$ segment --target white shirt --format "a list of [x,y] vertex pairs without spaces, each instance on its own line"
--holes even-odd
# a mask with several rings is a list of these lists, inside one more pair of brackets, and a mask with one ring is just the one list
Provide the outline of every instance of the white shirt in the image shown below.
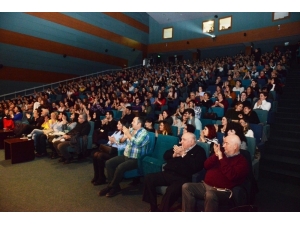
[[234,86],[233,91],[239,91],[241,94],[244,90],[244,87],[237,88],[235,87]]
[[271,103],[270,103],[265,100],[263,100],[261,105],[259,105],[258,107],[257,102],[255,104],[253,108],[254,109],[260,109],[269,111],[271,107]]
[[254,138],[254,134],[252,130],[250,128],[245,135],[246,137],[250,137]]

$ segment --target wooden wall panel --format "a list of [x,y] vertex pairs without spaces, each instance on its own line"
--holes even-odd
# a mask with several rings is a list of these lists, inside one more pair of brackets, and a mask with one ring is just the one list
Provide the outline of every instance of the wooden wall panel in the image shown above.
[[[253,30],[249,30],[228,34],[220,35],[215,38],[215,40],[208,36],[209,37],[188,40],[190,45],[187,45],[187,40],[178,41],[172,42],[154,44],[148,45],[148,54],[155,53],[159,53],[185,50],[190,49],[197,49],[230,45],[265,40],[278,38],[287,36],[300,35],[300,22],[295,22],[282,25],[279,31],[277,25],[272,26]],[[246,36],[243,35],[246,33]]]
[[127,60],[120,58],[112,56],[91,51],[59,43],[39,38],[6,30],[0,29],[0,42],[4,43],[33,49],[54,53],[62,55],[65,54],[68,56],[99,62],[114,65],[121,67],[128,64]]
[[90,24],[60,13],[52,12],[27,12],[27,14],[43,19],[71,28],[93,35],[103,38],[122,45],[142,51],[146,51],[147,47],[145,45],[134,40],[117,34],[109,31]]
[[65,79],[69,79],[74,78],[79,76],[76,75],[59,73],[43,71],[34,70],[18,68],[4,66],[4,67],[0,69],[0,79],[7,80],[14,80],[20,82],[24,81],[28,82],[49,83],[57,82]]
[[138,29],[148,34],[149,34],[149,27],[142,23],[122,13],[118,12],[103,12],[103,14],[105,14],[122,22]]

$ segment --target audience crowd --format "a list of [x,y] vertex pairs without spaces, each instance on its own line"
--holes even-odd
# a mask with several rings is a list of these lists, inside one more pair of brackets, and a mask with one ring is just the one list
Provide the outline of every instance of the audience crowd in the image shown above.
[[[238,153],[240,149],[247,149],[246,137],[253,137],[253,132],[249,127],[249,123],[258,124],[260,120],[253,109],[272,110],[273,102],[282,94],[282,90],[290,65],[291,51],[281,52],[277,49],[273,52],[261,53],[258,48],[250,55],[239,54],[231,56],[200,60],[194,62],[187,60],[172,62],[153,63],[140,68],[124,70],[91,77],[80,78],[67,82],[61,82],[57,88],[53,89],[49,88],[43,92],[36,92],[29,96],[19,96],[14,99],[0,101],[0,107],[1,129],[19,129],[34,140],[37,157],[47,156],[46,146],[48,142],[53,154],[49,157],[53,159],[60,157],[60,162],[67,164],[72,162],[73,156],[68,150],[69,145],[76,146],[79,137],[87,136],[91,128],[87,121],[94,121],[93,140],[93,150],[94,177],[91,183],[98,185],[106,183],[104,168],[108,168],[108,187],[100,191],[99,195],[113,196],[121,191],[119,184],[126,170],[137,168],[137,159],[140,155],[145,153],[145,145],[149,142],[147,132],[153,132],[157,135],[170,135],[183,137],[182,147],[176,146],[165,154],[166,161],[165,172],[147,178],[147,185],[143,199],[150,204],[152,211],[163,210],[167,211],[173,203],[181,194],[181,186],[185,183],[191,181],[189,176],[203,168],[211,169],[213,165],[224,162],[228,166],[238,167],[235,160],[224,160],[225,156],[229,157]],[[213,182],[214,175],[223,169],[218,167],[218,171],[211,171],[204,184],[200,187],[189,184],[184,185],[183,211],[193,211],[194,207],[189,203],[195,201],[194,197],[189,196],[191,192],[201,192],[201,199],[205,195],[205,191],[213,191],[213,185],[219,185]],[[221,123],[202,126],[202,120],[207,109],[218,107],[225,109]],[[201,164],[192,167],[195,160],[193,154],[196,142],[204,142],[211,145],[208,162],[205,156],[201,155]],[[162,185],[168,184],[173,187],[167,192],[168,196],[163,198],[163,203],[162,207],[157,207],[154,187],[154,183]],[[179,162],[183,165],[190,165],[192,169],[182,174],[171,166],[173,162]],[[225,150],[218,144],[217,131],[226,135],[235,135],[225,141]],[[230,182],[229,188],[243,180],[248,172],[247,163],[243,162],[243,171],[235,182]],[[78,159],[85,158],[86,149],[77,149]],[[208,203],[206,211],[218,209],[215,204]],[[222,177],[220,183],[226,185],[229,181]],[[181,160],[190,157],[193,163]],[[118,155],[117,151],[125,150],[124,154]],[[25,124],[22,128],[17,127],[18,123]],[[175,134],[172,127],[178,127]],[[200,132],[191,135],[195,130]],[[227,146],[233,143],[234,147]],[[113,149],[107,150],[106,146]],[[216,196],[210,198],[216,200]]]

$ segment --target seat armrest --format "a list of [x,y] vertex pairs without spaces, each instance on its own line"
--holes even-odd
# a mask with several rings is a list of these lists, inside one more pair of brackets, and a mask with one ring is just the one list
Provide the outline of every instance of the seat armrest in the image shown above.
[[202,170],[192,175],[192,182],[195,183],[202,182],[200,181],[204,180],[205,174],[206,174],[206,170],[204,169],[202,169]]

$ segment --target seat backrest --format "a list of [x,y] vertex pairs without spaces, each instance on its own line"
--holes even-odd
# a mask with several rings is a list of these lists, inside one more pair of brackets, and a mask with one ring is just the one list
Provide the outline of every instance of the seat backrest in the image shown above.
[[178,127],[176,126],[171,126],[172,131],[172,135],[177,137],[178,135]]
[[159,134],[158,135],[155,145],[154,150],[152,154],[152,157],[156,158],[160,160],[164,160],[163,157],[164,153],[168,150],[172,148],[173,148],[174,145],[178,145],[179,143],[179,138],[174,136],[167,135],[163,135]]
[[217,138],[220,145],[222,146],[223,142],[224,133],[218,132],[217,133]]
[[253,131],[254,135],[254,136],[256,139],[256,144],[260,143],[262,141],[263,135],[263,125],[261,124],[249,124],[250,129]]
[[157,130],[159,129],[159,124],[157,123],[154,124],[154,129]]
[[224,108],[218,107],[213,107],[211,108],[214,113],[216,113],[218,118],[220,118],[224,116]]
[[251,85],[251,80],[249,79],[244,79],[246,80],[242,80],[242,85],[245,89]]
[[154,150],[155,146],[156,139],[155,137],[155,133],[151,132],[148,132],[149,136],[149,141],[148,148],[146,154],[152,154]]
[[212,119],[203,119],[201,118],[200,120],[202,124],[202,126],[203,130],[205,126],[209,124],[213,124],[213,123]]
[[[201,131],[196,129],[194,133],[196,137],[196,139],[197,141],[200,137],[200,133]],[[204,128],[204,127],[203,126],[203,128]]]
[[246,136],[247,142],[247,150],[249,151],[251,158],[252,162],[254,159],[254,157],[256,149],[256,140],[255,138],[247,137]]
[[90,128],[91,126],[90,131],[88,135],[88,142],[87,149],[92,149],[93,139],[94,126],[94,122],[93,121],[89,121],[90,126]]
[[267,124],[268,116],[268,112],[270,111],[265,110],[257,109],[252,110],[256,112],[258,117],[260,121],[260,123]]
[[197,141],[197,145],[201,146],[205,151],[207,158],[209,157],[210,151],[210,144],[203,142],[201,142]]

